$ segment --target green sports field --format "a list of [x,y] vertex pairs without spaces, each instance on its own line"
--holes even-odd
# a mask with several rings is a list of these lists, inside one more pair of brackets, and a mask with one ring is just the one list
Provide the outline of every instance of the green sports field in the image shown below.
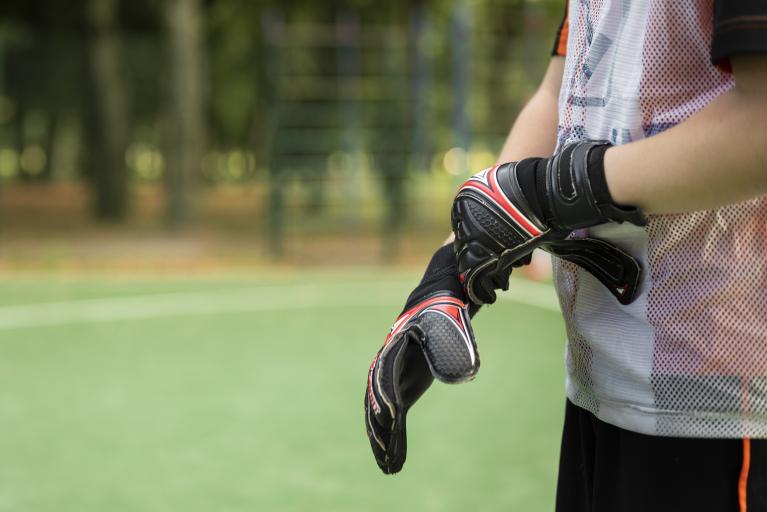
[[556,465],[563,407],[562,324],[550,289],[517,281],[503,301],[479,313],[474,325],[483,364],[476,381],[455,387],[436,383],[410,413],[409,457],[401,475],[385,476],[375,466],[364,431],[362,403],[367,367],[418,276],[372,268],[353,272],[173,278],[71,277],[7,277],[0,280],[0,511],[46,512],[135,511],[388,511],[550,511],[553,507]]

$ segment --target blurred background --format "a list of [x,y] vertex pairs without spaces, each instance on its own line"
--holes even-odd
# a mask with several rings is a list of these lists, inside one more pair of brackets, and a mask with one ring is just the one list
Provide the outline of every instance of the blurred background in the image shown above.
[[0,454],[0,510],[118,510],[463,510],[472,503],[484,510],[551,510],[562,400],[562,330],[545,259],[526,274],[542,283],[515,279],[510,293],[475,322],[484,364],[477,381],[464,387],[434,386],[411,422],[411,460],[400,477],[384,479],[375,467],[364,432],[361,404],[367,366],[432,252],[449,233],[449,207],[455,189],[468,175],[492,164],[514,118],[541,79],[564,8],[563,0],[4,0],[0,5]]
[[[250,265],[271,261],[348,264],[422,260],[447,234],[451,195],[466,174],[492,164],[513,119],[540,79],[563,9],[563,1],[481,0],[324,1],[172,0],[5,0],[0,7],[0,256],[3,267],[95,265],[108,265],[124,259],[126,265],[181,264],[183,259]],[[177,254],[168,259],[169,241],[177,243]]]

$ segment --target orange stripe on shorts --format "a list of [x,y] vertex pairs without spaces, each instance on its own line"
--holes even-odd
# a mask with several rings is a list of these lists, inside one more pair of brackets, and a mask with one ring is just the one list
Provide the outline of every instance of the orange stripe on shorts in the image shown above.
[[738,486],[739,508],[739,512],[747,512],[747,487],[750,465],[750,438],[743,438],[743,457],[741,471]]

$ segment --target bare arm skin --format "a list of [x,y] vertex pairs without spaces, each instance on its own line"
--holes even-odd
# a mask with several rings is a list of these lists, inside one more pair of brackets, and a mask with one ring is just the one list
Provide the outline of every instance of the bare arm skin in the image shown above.
[[558,120],[558,97],[561,85],[564,68],[565,57],[555,56],[551,59],[539,88],[527,103],[515,120],[498,158],[497,163],[503,163],[535,156],[547,157],[553,154],[556,144],[556,139]]
[[[549,156],[553,154],[556,144],[556,139],[558,120],[558,99],[564,68],[565,57],[553,56],[550,61],[541,83],[535,94],[528,101],[515,120],[498,157],[497,163],[515,161],[534,156]],[[452,232],[444,244],[451,243],[454,237]]]
[[609,149],[605,156],[605,174],[612,197],[617,203],[637,206],[649,214],[679,213],[719,207],[755,197],[767,193],[767,56],[736,56],[732,60],[736,86],[713,101],[689,119],[662,133],[652,137]]

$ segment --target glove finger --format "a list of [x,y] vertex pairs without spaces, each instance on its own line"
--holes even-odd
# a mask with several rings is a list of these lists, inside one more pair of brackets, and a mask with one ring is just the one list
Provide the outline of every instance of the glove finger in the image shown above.
[[487,266],[472,269],[462,274],[462,278],[465,290],[470,302],[479,305],[492,304],[496,301],[495,287],[491,278],[491,273],[487,267],[494,268],[498,260],[487,261]]
[[529,265],[531,263],[532,257],[532,252],[522,257],[515,261],[512,265],[512,267],[517,268],[523,266]]
[[505,253],[499,258],[490,258],[480,265],[471,269],[465,273],[464,282],[465,288],[470,300],[477,304],[492,304],[497,300],[496,290],[508,291],[510,274],[514,268],[530,262],[531,258],[530,253],[524,255],[518,260],[509,260],[510,254]]
[[503,291],[507,291],[509,287],[509,280],[511,273],[510,268],[508,272],[499,272],[492,276],[492,282],[495,288]]
[[385,471],[386,465],[386,450],[390,439],[389,429],[385,428],[376,420],[370,401],[369,394],[369,388],[365,394],[364,406],[366,431],[371,447],[376,462],[381,469]]
[[375,414],[366,393],[365,401],[366,429],[373,454],[379,468],[386,474],[393,474],[399,472],[403,467],[406,457],[406,439],[405,416],[404,411],[398,421],[392,421],[381,423],[379,416]]
[[479,369],[480,362],[476,344],[467,309],[450,302],[432,305],[419,315],[417,324],[422,334],[419,339],[424,354],[432,374],[442,382],[451,383],[465,382],[474,378]]
[[400,471],[406,459],[406,415],[408,410],[430,385],[433,380],[417,340],[417,335],[409,328],[394,336],[381,350],[371,366],[368,381],[368,392],[366,396],[366,425],[372,449],[377,463],[383,472],[389,474]]

